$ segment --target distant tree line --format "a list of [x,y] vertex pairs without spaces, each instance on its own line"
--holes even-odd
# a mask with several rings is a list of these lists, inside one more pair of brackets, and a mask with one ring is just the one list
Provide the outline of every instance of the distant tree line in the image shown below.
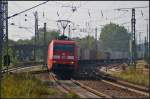
[[[115,51],[128,52],[129,50],[129,44],[130,34],[128,32],[125,28],[125,27],[117,25],[118,24],[111,23],[106,25],[102,28],[101,33],[100,31],[97,33],[100,33],[100,37],[98,41],[97,41],[99,46],[102,46],[99,49],[107,51]],[[94,37],[90,36],[87,36],[83,38],[75,37],[77,38],[73,38],[73,40],[77,41],[78,46],[82,48],[90,49],[95,47],[95,41]],[[60,33],[54,30],[48,30],[46,34],[46,47],[50,43],[52,39],[57,39]],[[17,41],[9,40],[9,45],[15,45],[30,44],[34,44],[34,39],[35,39],[34,35],[31,39],[21,40],[21,39]],[[39,32],[39,38],[36,43],[39,45],[43,45],[44,37],[44,33],[43,28],[40,28],[38,34]],[[11,57],[11,59],[17,61],[16,58],[15,54],[12,51],[12,49],[9,49],[9,53]],[[43,51],[42,49],[37,52],[42,54],[37,54],[40,55],[36,57],[42,57]]]

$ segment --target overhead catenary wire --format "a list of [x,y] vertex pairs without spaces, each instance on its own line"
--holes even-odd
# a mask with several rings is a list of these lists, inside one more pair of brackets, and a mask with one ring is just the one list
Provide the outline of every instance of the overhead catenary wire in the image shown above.
[[23,13],[37,7],[44,4],[48,2],[49,1],[46,1],[44,2],[32,7],[20,12],[12,15],[6,18],[9,19]]
[[142,7],[138,6],[140,7],[136,7],[124,8],[118,8],[113,10],[120,10],[131,9],[135,8],[136,9],[145,8],[149,8],[149,6],[140,6]]
[[[107,20],[111,20],[109,19],[107,18]],[[105,10],[103,11],[102,9],[103,13]],[[48,20],[51,22],[49,19]],[[92,10],[94,10],[93,8]],[[57,2],[57,1],[56,0],[56,2]],[[64,3],[63,2],[63,4],[64,4]],[[83,9],[84,9],[84,8],[83,7]],[[91,11],[91,10],[90,9],[90,11]],[[105,16],[105,13],[104,14]],[[117,18],[117,17],[116,16],[116,18]]]
[[[45,20],[49,22],[56,22],[56,20],[50,19],[49,20],[46,16],[45,19]],[[27,22],[29,22],[34,21],[34,17],[30,16],[26,16],[26,18],[30,18],[30,21]],[[37,20],[42,23],[45,21],[41,19]],[[21,26],[20,20],[21,21],[20,17],[19,16],[20,21],[19,19],[19,25]],[[34,27],[34,25],[30,26],[33,27]]]

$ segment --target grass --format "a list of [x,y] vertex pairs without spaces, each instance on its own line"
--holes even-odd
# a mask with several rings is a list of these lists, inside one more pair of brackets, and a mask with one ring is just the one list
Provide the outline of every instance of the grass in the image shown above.
[[117,72],[112,73],[112,75],[123,79],[133,83],[145,86],[149,86],[149,75],[142,74],[144,73],[140,71],[135,69],[134,67],[131,67],[126,70],[118,73],[115,73]]
[[50,98],[48,97],[52,98],[56,97],[69,98],[79,98],[79,96],[74,93],[70,93],[68,94],[62,93],[56,88],[49,88],[49,82],[43,82],[39,79],[30,74],[25,73],[22,73],[18,74],[6,74],[1,80],[1,98]]
[[73,93],[68,93],[70,94],[67,94],[63,97],[66,98],[80,98],[77,94]]
[[48,88],[48,86],[43,84],[41,81],[30,74],[9,74],[5,75],[1,82],[2,85],[1,90],[1,98],[39,98],[45,95],[52,95],[52,96],[57,94],[57,91],[52,89]]
[[147,68],[148,70],[149,66],[144,60],[140,60],[138,61],[137,62],[137,67],[140,68]]

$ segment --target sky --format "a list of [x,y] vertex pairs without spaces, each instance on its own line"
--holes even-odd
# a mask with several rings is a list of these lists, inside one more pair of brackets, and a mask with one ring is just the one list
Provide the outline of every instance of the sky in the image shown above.
[[[98,39],[100,35],[101,29],[104,25],[108,24],[111,22],[118,24],[125,27],[130,33],[131,31],[131,20],[132,14],[130,9],[127,11],[122,11],[114,10],[120,8],[125,8],[142,7],[149,6],[149,1],[49,1],[49,2],[31,10],[14,17],[8,20],[9,24],[9,39],[12,39],[16,41],[19,39],[30,39],[33,35],[34,37],[34,12],[37,11],[38,13],[39,24],[39,28],[42,28],[45,21],[47,24],[47,29],[50,30],[56,29],[55,30],[61,29],[59,30],[63,31],[62,30],[61,24],[56,22],[58,20],[70,20],[73,24],[70,23],[71,29],[75,28],[77,30],[71,31],[71,37],[83,37],[89,34],[89,35],[94,36],[96,26],[98,29]],[[146,36],[147,32],[147,24],[150,23],[144,19],[149,19],[149,8],[141,8],[139,9],[135,9],[136,21],[136,35],[138,42],[139,40],[139,36],[141,37],[141,41],[140,42],[144,41],[144,37]],[[8,1],[8,16],[15,14],[43,2],[45,1]],[[74,12],[72,11],[72,7],[77,7],[77,10]],[[65,34],[68,35],[68,26],[65,31]],[[79,30],[83,29],[84,28],[87,30],[83,32]],[[16,25],[11,25],[11,23],[13,23]],[[20,28],[20,27],[24,27],[25,28]],[[27,19],[27,21],[24,20]],[[44,17],[43,15],[44,12]]]

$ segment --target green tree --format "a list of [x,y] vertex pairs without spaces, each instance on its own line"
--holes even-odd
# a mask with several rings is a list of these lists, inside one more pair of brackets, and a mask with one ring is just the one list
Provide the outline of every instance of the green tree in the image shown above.
[[[45,45],[48,45],[51,41],[52,39],[56,39],[59,35],[59,33],[57,31],[53,30],[51,31],[47,31],[46,34],[46,40],[47,44]],[[30,45],[34,44],[35,37],[34,35],[31,39],[27,39],[23,40],[21,39],[16,42],[16,44],[22,45],[23,44],[32,44]],[[40,28],[39,31],[39,40],[38,38],[36,43],[39,45],[43,45],[44,39],[44,33],[43,28]]]
[[[12,64],[13,65],[15,66],[17,64],[18,61],[15,52],[12,50],[12,48],[8,48],[8,54],[10,56],[10,63],[12,63],[10,65]],[[4,48],[4,55],[7,55],[7,49],[6,48]],[[5,57],[3,56],[3,57]],[[4,58],[3,59],[4,59]]]
[[[35,44],[35,40],[34,42],[35,38],[35,36],[34,36],[30,39],[26,39],[24,40],[20,39],[17,41],[9,40],[9,45],[13,46],[14,45],[31,45]],[[54,30],[50,31],[52,30],[48,30],[46,33],[46,44],[45,44],[47,48],[48,46],[48,45],[51,41],[52,39],[56,39],[59,35],[60,34],[56,31]],[[40,28],[39,31],[39,39],[37,39],[36,44],[39,45],[43,45],[44,43],[44,33],[43,28]],[[17,56],[15,56],[15,51],[12,51],[12,49],[9,49],[9,54],[11,57],[11,63],[16,64],[18,60],[17,61]],[[45,47],[43,47],[39,49],[36,49],[36,50],[38,54],[35,56],[39,59],[41,59],[43,56],[43,49]]]
[[[58,32],[53,30],[54,31],[47,31],[46,34],[46,40],[47,44],[45,45],[49,46],[48,45],[51,41],[52,39],[56,39],[59,35],[59,33]],[[43,45],[44,41],[44,33],[43,29],[39,29],[39,39],[37,40],[38,44]],[[33,45],[34,41],[35,37],[32,37],[31,40],[30,40]]]
[[127,31],[123,26],[120,26],[116,24],[112,23],[105,25],[102,29],[100,36],[101,45],[104,50],[119,51],[123,51],[128,52],[129,48],[129,43],[130,35]]
[[[53,30],[54,31],[47,31],[46,34],[46,45],[45,43],[46,47],[48,47],[49,43],[54,39],[56,39],[59,35],[59,33],[58,32]],[[40,29],[39,30],[39,40],[38,38],[36,44],[39,45],[43,45],[44,43],[44,32],[42,28]],[[43,48],[45,47],[38,49],[36,49],[38,54],[35,56],[39,59],[43,58]],[[29,44],[34,44],[34,41],[35,37],[32,37],[30,41],[29,40]]]
[[80,47],[80,48],[84,48],[89,49],[94,48],[94,42],[95,44],[94,39],[94,37],[90,36],[87,36],[81,39],[80,38],[76,38],[76,40],[78,44]]

